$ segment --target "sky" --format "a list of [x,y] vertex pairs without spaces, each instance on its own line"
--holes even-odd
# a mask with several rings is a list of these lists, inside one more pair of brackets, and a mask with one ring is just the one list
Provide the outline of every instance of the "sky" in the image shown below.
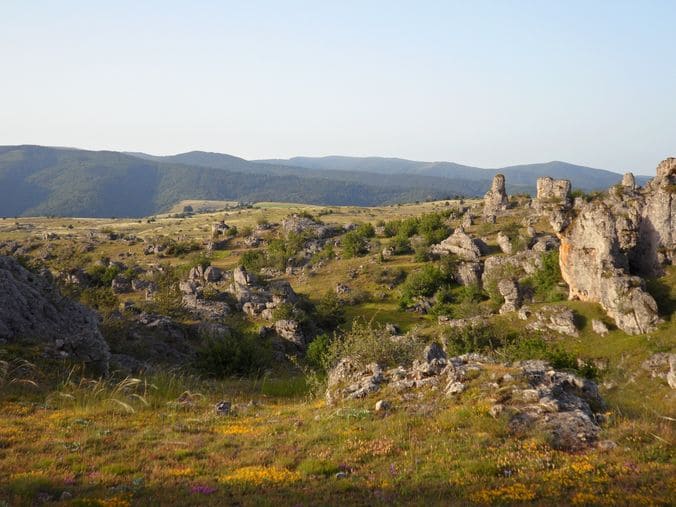
[[484,167],[560,160],[618,171],[653,174],[658,161],[676,154],[676,1],[517,1],[286,1],[76,1],[0,0],[0,145],[35,144],[170,154],[198,149],[226,153],[250,159],[332,155],[388,156],[430,161],[450,161]]

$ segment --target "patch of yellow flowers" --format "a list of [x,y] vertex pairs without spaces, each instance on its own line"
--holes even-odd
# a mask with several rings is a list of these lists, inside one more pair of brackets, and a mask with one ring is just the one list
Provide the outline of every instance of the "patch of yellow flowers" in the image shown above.
[[256,466],[248,466],[237,469],[230,473],[220,476],[219,481],[224,483],[237,484],[243,484],[249,486],[256,486],[266,484],[278,484],[293,483],[301,479],[300,473],[282,468],[271,466],[272,467]]
[[474,502],[488,504],[498,502],[515,502],[532,501],[536,496],[535,492],[524,485],[519,483],[508,485],[495,489],[488,490],[488,489],[478,491],[470,495],[470,500]]

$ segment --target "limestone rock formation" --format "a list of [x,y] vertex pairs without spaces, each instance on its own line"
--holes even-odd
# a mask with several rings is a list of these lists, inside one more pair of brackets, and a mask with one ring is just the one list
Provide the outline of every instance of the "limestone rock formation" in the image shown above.
[[535,202],[536,208],[540,208],[545,205],[550,204],[558,204],[571,205],[571,198],[570,194],[571,190],[571,183],[569,180],[561,179],[554,179],[550,177],[539,177],[536,184],[537,192]]
[[466,261],[478,261],[483,253],[482,248],[483,242],[469,236],[462,228],[458,228],[447,238],[440,243],[432,246],[430,250],[433,254],[440,255],[446,255],[450,253],[454,254]]
[[508,236],[504,232],[500,231],[497,235],[497,241],[498,245],[503,253],[511,255],[513,250],[511,241]]
[[656,274],[660,266],[658,252],[673,252],[674,238],[672,215],[676,210],[676,205],[669,190],[676,171],[676,161],[670,163],[669,159],[658,166],[658,176],[647,184],[641,195],[626,195],[620,191],[611,191],[608,198],[585,203],[559,232],[561,242],[559,259],[562,275],[569,287],[569,298],[599,302],[620,329],[631,334],[640,334],[652,331],[659,322],[655,300],[645,290],[643,279],[631,274],[632,270],[642,274]]
[[[326,400],[331,405],[347,399],[364,398],[374,393],[389,390],[394,393],[403,393],[415,389],[427,388],[440,395],[457,397],[464,395],[471,383],[477,388],[500,390],[511,393],[489,411],[496,416],[505,413],[509,420],[509,428],[514,433],[540,432],[545,434],[557,450],[578,451],[594,444],[600,430],[596,415],[604,410],[605,405],[594,382],[569,373],[554,370],[546,361],[526,361],[511,367],[504,364],[496,364],[488,357],[477,354],[468,354],[448,358],[438,344],[432,344],[424,350],[422,360],[415,360],[410,367],[400,366],[386,370],[376,363],[360,366],[350,357],[344,358],[329,372],[327,385]],[[495,375],[495,367],[501,370],[500,383],[487,384],[484,378]]]
[[628,189],[632,190],[636,189],[636,182],[633,173],[629,172],[623,175],[622,182],[621,181],[622,186]]
[[107,373],[110,356],[109,348],[98,328],[98,319],[95,313],[82,305],[62,296],[54,285],[48,272],[37,274],[28,271],[13,258],[0,256],[0,338],[10,341],[21,339],[33,340],[43,343],[76,360],[88,364],[102,373]]
[[493,179],[491,189],[484,195],[484,207],[483,216],[494,216],[498,212],[507,209],[508,203],[508,197],[505,188],[505,177],[501,174],[496,174]]
[[507,278],[499,281],[497,286],[500,294],[504,299],[504,302],[499,311],[500,314],[516,311],[521,305],[521,296],[518,284],[512,279]]

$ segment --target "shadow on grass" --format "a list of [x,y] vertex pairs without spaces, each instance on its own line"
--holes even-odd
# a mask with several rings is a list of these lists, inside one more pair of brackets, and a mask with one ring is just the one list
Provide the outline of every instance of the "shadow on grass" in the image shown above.
[[659,314],[669,320],[671,320],[671,317],[676,310],[676,299],[672,297],[671,293],[672,289],[669,285],[662,280],[653,278],[654,279],[646,279],[646,286],[647,290],[653,297],[657,304]]

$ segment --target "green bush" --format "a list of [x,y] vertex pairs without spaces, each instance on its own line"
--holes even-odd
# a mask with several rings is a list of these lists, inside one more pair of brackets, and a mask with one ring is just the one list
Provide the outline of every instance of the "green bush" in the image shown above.
[[267,261],[266,257],[264,253],[260,251],[248,251],[243,253],[240,259],[240,263],[248,272],[258,273],[261,269],[267,265]]
[[424,344],[419,338],[413,336],[398,340],[394,340],[388,331],[383,327],[376,327],[370,322],[356,320],[352,324],[352,328],[331,341],[328,347],[327,360],[327,365],[333,366],[341,359],[348,356],[359,368],[375,362],[384,367],[393,367],[399,365],[408,365],[421,354]]
[[326,372],[330,358],[330,352],[331,338],[329,334],[324,333],[317,336],[308,346],[306,352],[306,360],[309,366],[320,373]]
[[397,235],[399,236],[394,237],[389,246],[392,248],[395,255],[402,255],[411,253],[412,249],[410,241],[407,237]]
[[349,232],[344,235],[341,241],[344,256],[347,258],[357,257],[366,254],[368,251],[368,241],[355,230]]
[[255,335],[243,334],[234,331],[228,336],[210,337],[205,339],[203,345],[198,351],[196,361],[197,368],[210,376],[220,378],[236,375],[241,376],[252,376],[262,374],[264,370],[270,366],[272,357],[270,344]]
[[345,314],[342,302],[334,291],[328,290],[321,298],[315,309],[315,320],[318,326],[325,330],[332,330],[343,323],[345,320]]
[[504,347],[512,343],[517,339],[518,335],[514,332],[509,331],[499,327],[486,324],[469,326],[461,328],[452,328],[444,331],[444,336],[447,350],[454,355],[474,352],[485,353]]
[[565,299],[565,293],[559,288],[559,284],[562,280],[559,264],[559,255],[557,250],[552,250],[542,255],[542,267],[535,272],[531,277],[529,281],[533,288],[536,301],[549,302],[561,301]]
[[420,270],[410,273],[402,286],[401,293],[401,303],[408,306],[416,297],[431,297],[441,288],[448,285],[451,280],[448,274],[446,274],[437,266],[430,264],[426,264]]

